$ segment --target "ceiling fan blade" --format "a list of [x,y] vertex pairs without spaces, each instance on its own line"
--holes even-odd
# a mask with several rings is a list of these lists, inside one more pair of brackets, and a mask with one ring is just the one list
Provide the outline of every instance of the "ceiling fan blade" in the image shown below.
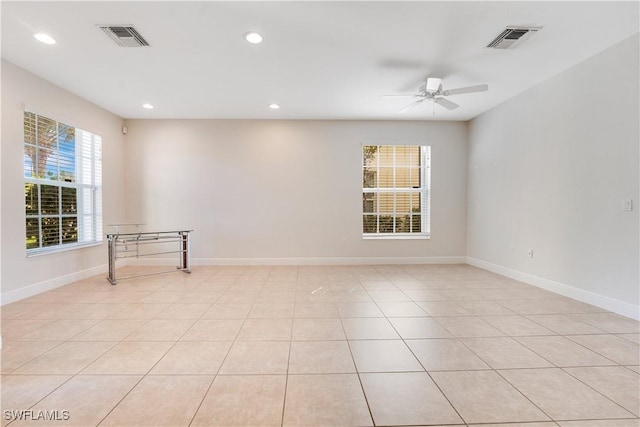
[[483,85],[479,85],[459,88],[447,90],[443,90],[442,94],[446,96],[453,95],[470,93],[487,91],[488,89],[488,85],[486,84],[481,84]]
[[386,95],[382,95],[382,97],[417,97],[420,95],[414,94],[390,94]]
[[426,99],[421,99],[419,100],[414,102],[406,106],[397,112],[399,114],[403,113],[416,106],[423,102]]
[[459,105],[445,98],[436,98],[435,97],[434,102],[448,109],[449,110],[453,110],[459,107]]

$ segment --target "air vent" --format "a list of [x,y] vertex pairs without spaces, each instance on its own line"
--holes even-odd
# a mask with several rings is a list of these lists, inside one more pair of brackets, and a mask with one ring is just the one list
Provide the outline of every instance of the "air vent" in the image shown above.
[[514,48],[535,33],[541,29],[541,27],[508,27],[503,31],[492,41],[487,46],[488,48],[503,49],[507,49]]
[[100,26],[101,29],[113,40],[121,47],[136,47],[149,46],[149,44],[133,26]]

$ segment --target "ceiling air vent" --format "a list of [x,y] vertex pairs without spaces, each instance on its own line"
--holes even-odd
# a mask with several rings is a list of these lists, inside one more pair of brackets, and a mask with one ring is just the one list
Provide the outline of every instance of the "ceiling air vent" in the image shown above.
[[541,29],[541,27],[508,27],[503,31],[493,40],[487,45],[488,48],[503,49],[507,49],[514,48],[535,33]]
[[149,46],[149,44],[133,26],[99,26],[103,31],[121,47],[136,47]]

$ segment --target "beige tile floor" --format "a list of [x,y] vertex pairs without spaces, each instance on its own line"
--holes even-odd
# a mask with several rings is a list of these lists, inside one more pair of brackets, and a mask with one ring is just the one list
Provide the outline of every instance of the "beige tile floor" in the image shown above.
[[[419,266],[194,267],[192,274],[176,273],[124,280],[112,287],[103,276],[90,278],[2,307],[1,393],[2,425],[147,426],[411,426],[640,427],[640,323],[473,267],[460,265]],[[51,422],[8,419],[6,411],[69,411],[69,420]],[[132,272],[148,272],[150,268],[127,268]]]

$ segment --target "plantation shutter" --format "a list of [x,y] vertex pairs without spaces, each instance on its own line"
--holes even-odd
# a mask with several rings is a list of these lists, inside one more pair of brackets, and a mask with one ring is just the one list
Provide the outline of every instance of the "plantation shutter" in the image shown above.
[[363,236],[368,237],[428,237],[430,228],[430,147],[415,145],[364,145],[363,150]]
[[29,111],[24,111],[24,161],[23,165],[25,184],[26,249],[28,254],[53,251],[68,247],[96,243],[102,241],[102,164],[101,137],[95,134]]

